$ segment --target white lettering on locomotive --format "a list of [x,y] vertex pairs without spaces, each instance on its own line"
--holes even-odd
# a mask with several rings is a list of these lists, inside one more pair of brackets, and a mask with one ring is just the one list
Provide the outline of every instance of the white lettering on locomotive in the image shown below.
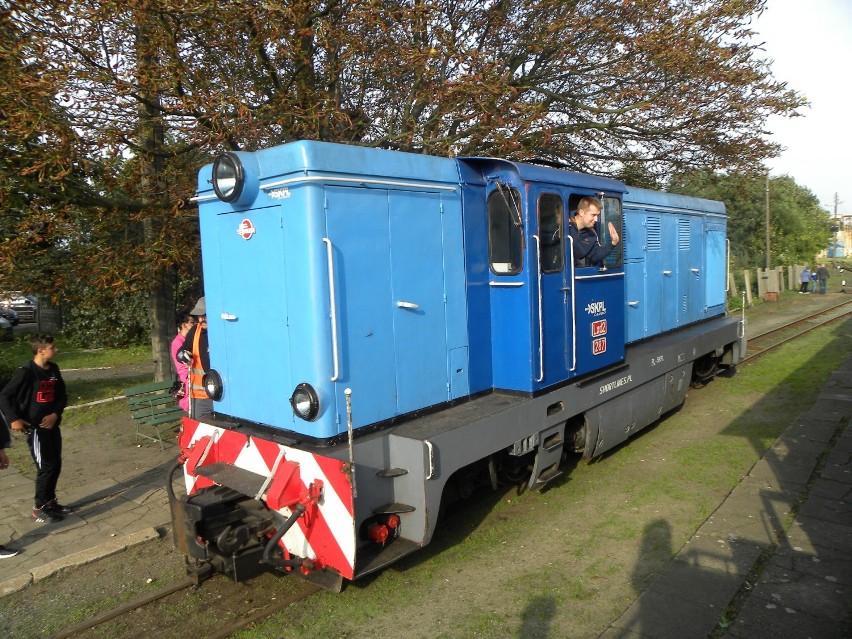
[[605,394],[626,384],[632,382],[632,375],[627,375],[616,380],[600,386],[599,395]]
[[600,301],[596,302],[589,302],[585,308],[586,313],[594,316],[598,316],[606,314],[606,307],[604,301]]
[[273,199],[287,199],[291,197],[291,193],[289,188],[279,188],[268,191],[268,196]]

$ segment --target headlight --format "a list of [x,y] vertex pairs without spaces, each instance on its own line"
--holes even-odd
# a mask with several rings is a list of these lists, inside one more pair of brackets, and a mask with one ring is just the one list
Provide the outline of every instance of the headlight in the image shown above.
[[211,369],[202,377],[202,384],[208,397],[217,402],[223,396],[223,384],[221,376],[215,369]]
[[246,178],[242,163],[237,155],[233,153],[223,153],[214,162],[212,172],[213,187],[217,195],[222,201],[230,203],[236,201],[242,193]]
[[290,399],[291,405],[296,416],[307,421],[311,421],[315,419],[319,412],[319,399],[317,394],[313,387],[306,383],[301,383],[295,389]]

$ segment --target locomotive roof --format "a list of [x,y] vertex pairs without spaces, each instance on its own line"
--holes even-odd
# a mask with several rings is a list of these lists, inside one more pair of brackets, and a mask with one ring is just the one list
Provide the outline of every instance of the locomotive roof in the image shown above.
[[636,187],[629,187],[624,199],[625,206],[638,205],[645,207],[654,207],[726,215],[726,209],[724,203],[718,201],[684,195],[650,190]]
[[[259,171],[257,178],[263,182],[290,176],[324,175],[359,176],[412,180],[422,182],[458,184],[459,178],[455,159],[352,145],[302,140],[247,153],[256,157]],[[212,163],[199,170],[198,193],[211,192]]]
[[[566,185],[594,191],[604,191],[610,193],[624,193],[628,189],[622,182],[609,178],[571,171],[565,169],[542,165],[518,162],[496,158],[484,157],[459,157],[459,161],[463,180],[470,183],[482,183],[483,177],[476,179],[481,170],[486,175],[488,165],[492,164],[495,170],[499,167],[503,169],[509,168],[515,171],[522,180],[526,181],[559,185]],[[464,171],[465,167],[475,167],[480,169]]]

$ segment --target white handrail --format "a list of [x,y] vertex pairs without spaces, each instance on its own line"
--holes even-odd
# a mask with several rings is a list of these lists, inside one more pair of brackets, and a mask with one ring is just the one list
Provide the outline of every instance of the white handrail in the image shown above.
[[322,238],[327,247],[328,274],[329,284],[330,318],[331,322],[332,343],[333,365],[334,373],[329,381],[337,381],[339,376],[338,342],[337,335],[336,302],[336,296],[334,278],[333,246],[330,238]]
[[572,359],[571,366],[569,370],[571,372],[575,371],[576,367],[576,311],[575,306],[576,302],[575,269],[573,255],[573,239],[569,232],[567,236],[569,240],[569,251],[571,282],[571,308],[572,330]]
[[725,287],[725,291],[727,295],[730,289],[730,240],[726,238],[726,268]]
[[539,375],[535,381],[540,382],[544,379],[544,347],[543,324],[542,275],[540,245],[540,239],[538,235],[533,235],[536,244],[537,270],[538,296],[539,336]]

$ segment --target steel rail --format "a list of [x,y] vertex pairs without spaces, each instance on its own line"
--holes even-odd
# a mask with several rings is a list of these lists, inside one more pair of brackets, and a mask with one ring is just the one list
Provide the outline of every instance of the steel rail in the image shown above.
[[[809,333],[814,330],[839,321],[849,317],[849,311],[830,316],[823,321],[813,324],[804,329],[793,334],[778,340],[765,347],[761,348],[755,352],[747,355],[739,362],[742,364],[749,362],[780,346],[790,342]],[[797,319],[781,326],[764,332],[748,339],[750,345],[759,339],[790,329],[805,322],[808,322],[818,317],[823,316],[830,312],[847,305],[852,304],[852,302],[844,302],[844,303],[825,309],[802,318]]]
[[271,616],[287,608],[292,605],[313,595],[322,590],[320,587],[310,584],[305,584],[307,587],[303,592],[294,594],[288,597],[252,614],[244,619],[239,620],[224,628],[214,634],[208,636],[206,639],[226,639],[235,633],[245,628]]
[[67,639],[78,635],[103,623],[164,598],[170,595],[195,585],[195,580],[188,578],[182,581],[157,591],[126,602],[116,607],[97,614],[89,619],[50,635],[49,639]]
[[848,305],[852,305],[852,300],[850,300],[815,312],[802,318],[798,318],[790,322],[779,327],[773,328],[762,333],[752,336],[748,336],[749,341],[758,339],[776,332],[778,332],[788,328],[798,323],[804,322],[820,316]]

